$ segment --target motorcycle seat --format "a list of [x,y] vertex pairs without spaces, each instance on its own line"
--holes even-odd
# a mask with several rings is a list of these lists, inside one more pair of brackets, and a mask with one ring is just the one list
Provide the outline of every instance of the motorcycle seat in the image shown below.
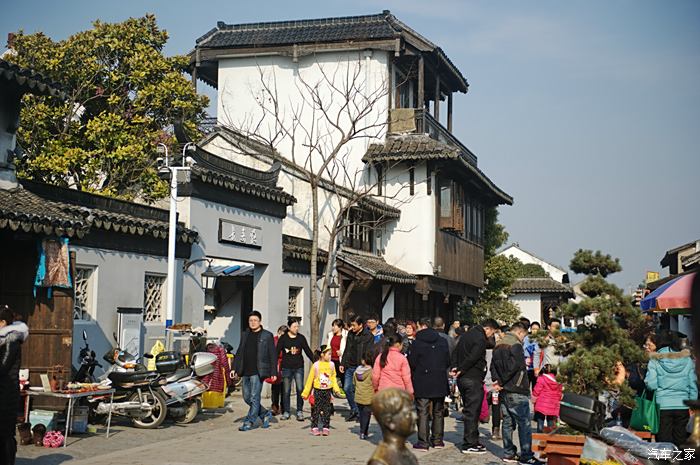
[[111,372],[108,377],[112,382],[118,385],[131,384],[138,385],[149,384],[161,375],[155,371],[138,371],[136,372]]
[[192,376],[192,373],[191,369],[187,368],[179,368],[173,373],[167,376],[167,382],[169,383],[181,380],[185,378],[188,378]]

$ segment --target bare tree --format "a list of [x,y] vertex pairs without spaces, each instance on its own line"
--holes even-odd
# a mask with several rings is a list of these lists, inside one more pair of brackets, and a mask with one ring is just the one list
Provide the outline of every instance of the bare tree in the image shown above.
[[[386,77],[379,86],[367,79],[367,70],[358,53],[358,60],[350,59],[328,65],[314,62],[314,70],[318,71],[313,79],[299,72],[295,72],[295,91],[286,97],[279,95],[276,72],[258,65],[259,86],[251,87],[258,109],[247,112],[242,121],[234,121],[224,107],[225,125],[244,136],[268,147],[274,152],[284,152],[309,184],[311,192],[311,242],[310,263],[311,347],[319,347],[321,318],[328,296],[328,286],[331,281],[335,262],[346,229],[350,226],[349,219],[351,210],[361,205],[376,192],[377,184],[381,181],[366,166],[360,164],[357,152],[352,153],[353,142],[360,140],[380,142],[384,138],[388,125],[389,91]],[[328,261],[320,285],[318,273],[319,240],[322,227],[328,237]],[[321,191],[329,192],[334,199],[330,202],[333,212],[324,212],[323,217],[331,220],[322,225],[319,213],[319,195]],[[362,226],[375,228],[387,220],[380,215],[363,222]],[[389,196],[398,199],[398,191]]]

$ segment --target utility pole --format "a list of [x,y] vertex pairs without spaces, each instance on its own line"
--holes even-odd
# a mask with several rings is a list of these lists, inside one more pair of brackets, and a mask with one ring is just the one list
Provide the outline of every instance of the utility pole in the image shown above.
[[191,158],[187,157],[186,153],[195,149],[194,143],[189,142],[183,147],[182,156],[182,166],[173,166],[168,155],[168,149],[166,145],[162,143],[158,144],[159,151],[165,154],[164,164],[159,171],[169,171],[170,181],[169,229],[168,240],[168,256],[167,287],[165,324],[166,332],[166,346],[170,351],[171,345],[171,337],[167,331],[173,324],[175,304],[176,259],[175,255],[177,235],[177,192],[178,172],[189,172],[192,164]]

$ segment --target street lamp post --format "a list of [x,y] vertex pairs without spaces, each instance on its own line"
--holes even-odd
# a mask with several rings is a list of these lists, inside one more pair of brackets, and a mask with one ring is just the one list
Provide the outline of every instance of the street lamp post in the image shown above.
[[182,171],[185,172],[190,171],[192,162],[190,158],[185,156],[187,152],[194,150],[194,143],[188,143],[183,147],[182,158],[182,166],[172,166],[171,161],[168,155],[168,147],[163,143],[158,144],[159,151],[165,154],[165,159],[160,172],[168,172],[170,176],[170,194],[169,217],[168,250],[167,294],[166,301],[167,303],[165,328],[170,328],[173,324],[175,304],[176,257],[175,259],[176,241],[177,215],[177,186],[178,172]]

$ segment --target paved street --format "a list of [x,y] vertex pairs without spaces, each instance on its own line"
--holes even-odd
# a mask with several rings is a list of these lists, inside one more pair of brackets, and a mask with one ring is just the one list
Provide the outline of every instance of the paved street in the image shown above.
[[[308,422],[300,423],[293,419],[285,422],[274,421],[269,430],[258,429],[243,433],[236,430],[246,409],[238,392],[228,404],[229,409],[201,414],[197,421],[184,427],[168,422],[160,429],[152,431],[134,429],[122,423],[115,426],[113,435],[106,440],[103,434],[71,438],[66,449],[47,449],[30,446],[19,447],[17,465],[56,465],[65,463],[91,465],[186,465],[246,463],[259,465],[328,464],[365,464],[380,436],[379,426],[372,424],[369,442],[358,440],[358,423],[347,423],[337,415],[333,417],[331,435],[327,437],[314,437],[309,434]],[[455,445],[460,443],[461,427],[452,417],[446,420],[446,449],[419,454],[419,463],[426,465],[440,465],[450,463],[478,464],[501,463],[494,454],[500,455],[500,443],[486,442],[490,454],[470,457],[462,455]],[[482,433],[486,433],[488,428],[482,428]]]

